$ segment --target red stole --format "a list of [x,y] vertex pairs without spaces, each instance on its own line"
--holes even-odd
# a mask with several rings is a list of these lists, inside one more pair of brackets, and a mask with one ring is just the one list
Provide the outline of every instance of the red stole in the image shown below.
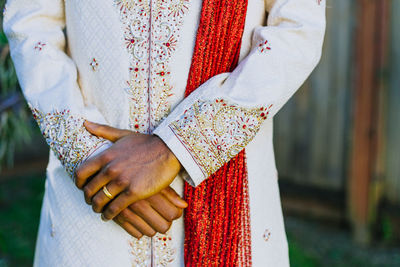
[[[185,183],[185,198],[189,205],[185,212],[185,242],[184,246],[186,266],[251,266],[251,246],[248,180],[245,153],[244,149],[234,158],[223,166],[215,173],[196,188]],[[197,34],[195,47],[186,90],[186,95],[188,95],[210,78],[218,74],[231,71],[237,66],[238,62],[247,9],[247,0],[203,0],[200,23]]]

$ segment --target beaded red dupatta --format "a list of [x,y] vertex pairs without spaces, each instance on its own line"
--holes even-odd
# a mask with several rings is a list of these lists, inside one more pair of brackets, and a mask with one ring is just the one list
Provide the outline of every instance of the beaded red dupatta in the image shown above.
[[[196,188],[185,183],[185,197],[189,205],[185,212],[185,266],[251,266],[251,245],[248,182],[245,154],[244,150]],[[232,71],[238,64],[242,36],[246,18],[247,0],[203,0],[200,22],[185,95],[188,95],[210,78],[220,73]]]

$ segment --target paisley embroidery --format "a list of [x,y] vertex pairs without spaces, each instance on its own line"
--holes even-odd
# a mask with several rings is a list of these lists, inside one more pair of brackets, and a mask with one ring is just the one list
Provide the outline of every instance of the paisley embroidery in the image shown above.
[[240,152],[253,138],[258,131],[263,121],[268,118],[269,110],[273,106],[249,109],[228,103],[222,99],[217,99],[213,102],[197,100],[189,109],[185,111],[181,118],[169,125],[171,129],[192,156],[206,177],[214,173],[224,164]]
[[48,144],[54,152],[65,168],[68,173],[73,176],[75,168],[94,151],[100,146],[106,142],[106,140],[98,138],[87,131],[83,125],[84,119],[80,117],[76,117],[71,114],[69,110],[57,111],[49,113],[43,113],[37,109],[29,105],[33,113],[33,115],[38,124],[40,129]]
[[124,0],[114,0],[120,12],[120,17],[124,27],[124,44],[130,57],[130,77],[125,90],[130,100],[130,129],[145,133],[151,132],[169,112],[170,106],[168,99],[171,95],[169,61],[178,44],[179,34],[179,29],[183,22],[183,18],[189,7],[189,0],[170,0],[172,1],[158,0],[153,1],[145,0],[138,0],[134,1]]
[[[176,254],[176,250],[174,246],[172,238],[168,235],[158,233],[152,238],[150,238],[145,236],[140,239],[132,239],[129,243],[131,249],[132,261],[132,266],[149,266],[153,262],[153,266],[160,267],[167,266],[174,261]],[[150,251],[153,246],[153,254]],[[153,256],[153,261],[151,260],[152,254]]]

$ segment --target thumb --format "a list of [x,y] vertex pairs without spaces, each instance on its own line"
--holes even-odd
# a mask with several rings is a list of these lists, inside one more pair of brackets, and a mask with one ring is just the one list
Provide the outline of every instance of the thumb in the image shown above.
[[84,125],[88,132],[89,132],[94,135],[112,141],[110,142],[115,142],[123,137],[128,135],[132,133],[132,132],[128,130],[124,130],[105,125],[100,124],[92,122],[85,120]]

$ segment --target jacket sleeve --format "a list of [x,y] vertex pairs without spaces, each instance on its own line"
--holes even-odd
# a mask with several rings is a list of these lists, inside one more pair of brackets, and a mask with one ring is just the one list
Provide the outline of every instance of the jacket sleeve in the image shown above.
[[188,97],[182,101],[154,132],[167,144],[180,161],[189,176],[184,179],[194,186],[197,186],[243,149],[254,137],[265,120],[270,120],[304,82],[320,60],[325,30],[325,0],[266,0],[266,8],[269,13],[267,25],[258,27],[254,30],[251,51],[231,73],[226,73],[215,76],[202,85]]
[[[86,104],[83,97],[77,81],[77,69],[73,61],[66,53],[66,40],[64,32],[65,27],[64,0],[8,0],[4,11],[3,28],[9,42],[12,57],[22,91],[47,142],[65,168],[68,173],[72,176],[76,167],[93,152],[101,146],[107,143],[104,139],[100,139],[87,132],[83,125],[84,120],[87,119],[101,123],[105,123],[104,118],[96,108]],[[91,67],[96,67],[94,62]]]

